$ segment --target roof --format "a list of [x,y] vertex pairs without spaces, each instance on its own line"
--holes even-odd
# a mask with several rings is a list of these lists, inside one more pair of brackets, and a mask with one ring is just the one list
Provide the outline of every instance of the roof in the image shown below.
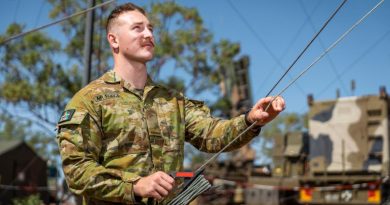
[[23,143],[25,143],[21,140],[0,140],[0,155],[2,155],[2,154],[7,152],[7,151],[11,150],[16,147]]

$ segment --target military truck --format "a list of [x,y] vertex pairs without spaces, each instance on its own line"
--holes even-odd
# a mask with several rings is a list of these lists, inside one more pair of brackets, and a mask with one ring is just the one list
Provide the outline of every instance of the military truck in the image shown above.
[[314,101],[312,96],[308,97],[309,110],[308,117],[308,132],[304,133],[300,132],[290,133],[275,138],[274,155],[274,165],[271,177],[249,177],[245,198],[246,204],[259,204],[259,201],[266,201],[263,204],[389,204],[390,184],[388,178],[390,169],[389,164],[389,130],[390,102],[384,87],[381,87],[379,95],[358,97],[345,97],[327,101]]

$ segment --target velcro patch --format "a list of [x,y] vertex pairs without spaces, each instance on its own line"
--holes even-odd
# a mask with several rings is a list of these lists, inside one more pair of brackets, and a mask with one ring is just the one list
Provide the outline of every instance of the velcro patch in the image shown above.
[[62,114],[60,118],[58,123],[60,123],[71,120],[74,113],[75,113],[75,109],[71,109],[69,110],[65,110]]

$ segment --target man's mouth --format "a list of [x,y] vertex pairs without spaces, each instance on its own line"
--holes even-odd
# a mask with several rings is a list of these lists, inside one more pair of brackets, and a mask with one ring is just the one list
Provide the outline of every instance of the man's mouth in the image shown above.
[[141,45],[144,47],[154,47],[154,43],[152,42],[146,42]]

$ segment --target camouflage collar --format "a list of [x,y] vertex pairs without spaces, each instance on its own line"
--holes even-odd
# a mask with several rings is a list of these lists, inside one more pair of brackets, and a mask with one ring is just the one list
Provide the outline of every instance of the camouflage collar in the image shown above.
[[[120,76],[116,74],[114,70],[109,70],[111,71],[106,72],[102,77],[105,83],[114,84],[121,84],[122,87],[130,91],[134,89],[134,88],[131,87],[130,84],[125,82]],[[145,91],[146,92],[150,90],[154,87],[160,87],[160,85],[159,85],[154,82],[153,81],[149,75],[148,74],[146,84],[144,89]]]
[[102,80],[103,79],[105,83],[113,84],[120,83],[121,79],[119,75],[116,75],[116,74],[114,70],[111,70],[107,72],[102,76]]

